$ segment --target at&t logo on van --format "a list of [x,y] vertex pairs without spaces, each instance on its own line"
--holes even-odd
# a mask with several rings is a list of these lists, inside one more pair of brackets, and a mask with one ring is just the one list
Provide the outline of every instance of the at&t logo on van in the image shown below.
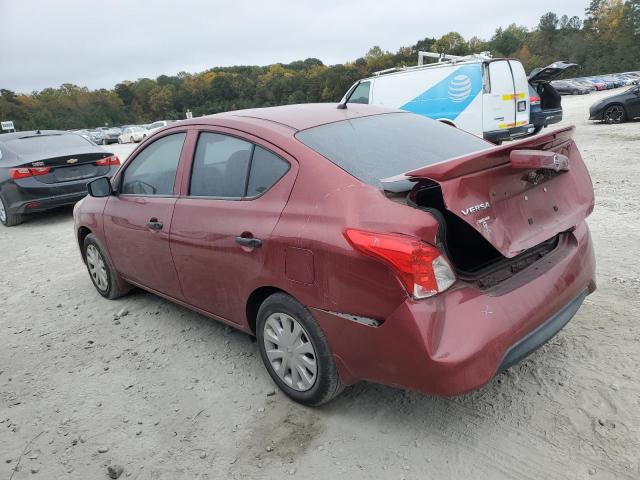
[[453,77],[450,82],[448,86],[448,95],[451,101],[457,103],[464,102],[468,98],[472,91],[472,82],[468,75],[461,74]]

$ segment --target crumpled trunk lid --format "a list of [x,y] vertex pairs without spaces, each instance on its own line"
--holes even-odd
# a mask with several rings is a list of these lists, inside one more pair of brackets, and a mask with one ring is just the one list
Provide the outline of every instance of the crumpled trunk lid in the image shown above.
[[578,225],[593,211],[594,197],[591,179],[573,138],[574,127],[567,127],[553,132],[462,156],[412,171],[404,175],[414,179],[425,179],[438,183],[441,189],[445,208],[475,229],[505,257],[510,258]]

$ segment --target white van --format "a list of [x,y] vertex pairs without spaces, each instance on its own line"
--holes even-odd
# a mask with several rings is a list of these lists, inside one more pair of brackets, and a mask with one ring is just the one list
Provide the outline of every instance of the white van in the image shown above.
[[[459,57],[428,52],[419,52],[419,66],[389,69],[377,73],[354,84],[343,98],[341,104],[354,103],[375,104],[405,110],[447,123],[495,143],[534,134],[534,127],[530,122],[529,87],[527,77],[522,64],[516,59],[492,59],[488,53]],[[424,57],[438,57],[438,63],[423,64]]]

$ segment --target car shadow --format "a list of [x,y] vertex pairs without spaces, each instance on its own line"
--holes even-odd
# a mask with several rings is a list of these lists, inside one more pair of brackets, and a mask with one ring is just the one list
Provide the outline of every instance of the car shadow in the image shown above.
[[54,225],[60,223],[67,222],[73,219],[73,205],[69,205],[55,208],[54,209],[38,212],[31,213],[23,217],[24,222],[12,228],[39,228],[45,226]]
[[[427,428],[432,422],[439,422],[437,428],[454,431],[462,423],[479,425],[485,422],[494,422],[500,418],[509,417],[518,418],[535,409],[532,404],[545,388],[541,389],[540,382],[548,386],[548,380],[540,380],[539,370],[546,372],[551,383],[557,374],[554,368],[550,368],[546,358],[563,357],[563,344],[556,338],[519,364],[493,378],[489,383],[477,391],[456,397],[441,397],[363,381],[348,387],[336,399],[312,411],[324,416],[343,418],[353,421],[372,422],[371,412],[375,411],[381,418],[380,428],[396,429],[398,425],[411,424],[417,421],[426,423]],[[249,350],[255,359],[255,364],[248,376],[262,376],[270,383],[269,376],[261,361],[255,337],[140,289],[135,289],[118,301],[127,300],[130,307],[152,310],[160,309],[169,314],[164,321],[178,324],[179,329],[192,329],[213,342],[224,339],[231,357],[241,355]],[[299,405],[280,393],[278,402],[288,402],[288,408],[299,409]],[[238,370],[235,375],[243,375]],[[446,417],[446,424],[441,424]]]

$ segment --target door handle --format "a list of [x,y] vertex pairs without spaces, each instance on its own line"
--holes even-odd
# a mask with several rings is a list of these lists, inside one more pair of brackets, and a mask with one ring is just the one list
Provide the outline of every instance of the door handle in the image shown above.
[[161,230],[163,227],[163,223],[158,221],[157,217],[152,217],[147,224],[147,227],[153,230]]
[[260,239],[252,237],[248,237],[236,236],[235,239],[236,243],[242,246],[252,248],[257,248],[262,246],[262,242]]

